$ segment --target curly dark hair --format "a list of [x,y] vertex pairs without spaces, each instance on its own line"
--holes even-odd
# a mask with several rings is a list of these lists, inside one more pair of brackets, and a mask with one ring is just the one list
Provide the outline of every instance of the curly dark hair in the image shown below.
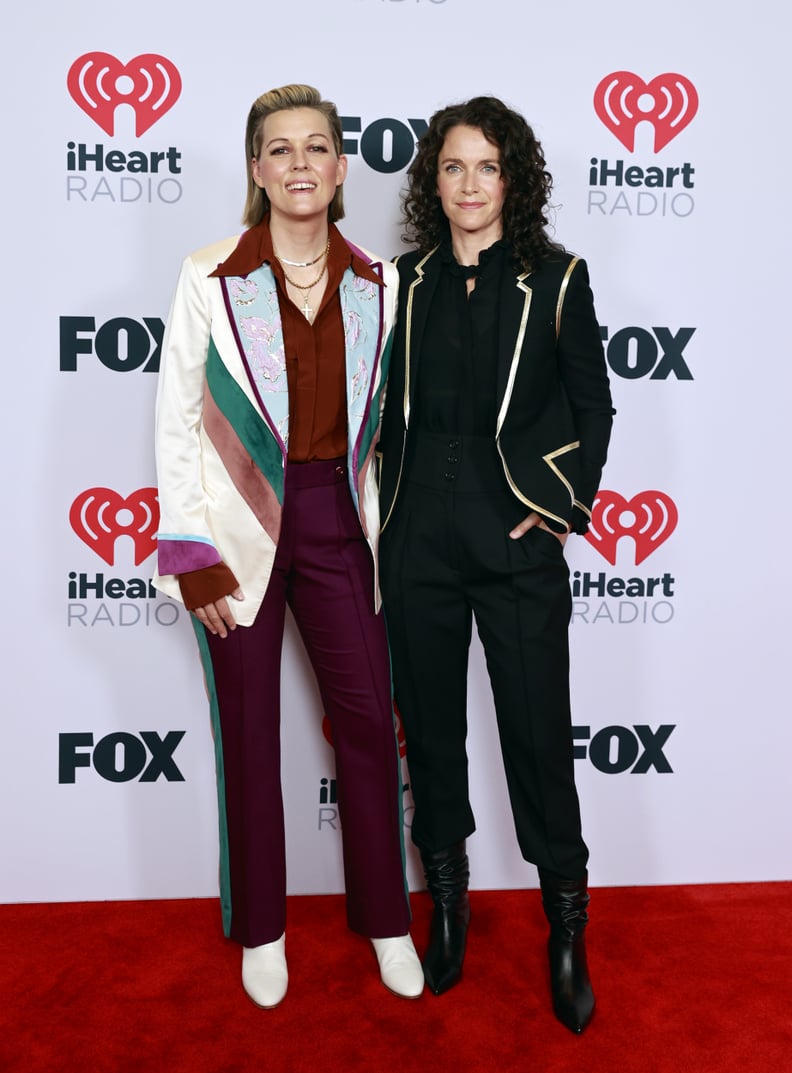
[[524,270],[529,271],[555,252],[563,252],[563,247],[550,239],[547,233],[548,220],[546,212],[552,187],[552,176],[546,169],[542,148],[532,129],[523,117],[493,96],[481,96],[439,110],[432,117],[427,130],[418,142],[417,154],[408,170],[408,186],[402,198],[404,231],[403,239],[423,252],[431,250],[448,234],[449,226],[437,192],[438,158],[448,132],[457,125],[480,129],[486,139],[499,148],[501,170],[504,181],[503,234],[511,245],[516,264]]

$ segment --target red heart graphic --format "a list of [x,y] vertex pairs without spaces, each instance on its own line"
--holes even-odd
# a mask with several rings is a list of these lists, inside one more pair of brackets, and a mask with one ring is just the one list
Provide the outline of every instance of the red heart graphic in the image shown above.
[[638,565],[650,555],[673,533],[678,521],[678,511],[672,499],[664,493],[656,490],[648,490],[638,493],[628,501],[617,492],[601,490],[595,499],[589,529],[585,535],[590,544],[612,565],[616,565],[616,553],[618,541],[624,536],[632,537],[635,544],[635,565]]
[[691,122],[698,109],[698,94],[692,83],[684,76],[673,73],[659,74],[647,84],[635,74],[625,71],[618,71],[608,75],[599,82],[594,94],[594,106],[598,117],[630,152],[634,151],[635,131],[639,122],[648,121],[653,125],[655,133],[654,152],[659,152]]
[[[113,137],[115,108],[124,102],[132,107],[136,117],[136,136],[140,137],[169,110],[180,96],[182,85],[178,70],[170,60],[157,54],[141,54],[125,65],[112,55],[102,52],[91,52],[76,59],[68,71],[67,84],[72,98],[85,113],[97,123],[106,134]],[[131,87],[118,84],[121,78],[129,78]]]
[[[116,539],[122,534],[132,537],[135,550],[134,565],[138,565],[154,552],[156,545],[156,533],[159,522],[159,507],[156,487],[137,489],[125,499],[112,489],[101,487],[95,487],[85,491],[75,499],[70,508],[69,520],[74,532],[108,564],[113,565]],[[119,521],[119,513],[123,510],[129,511],[132,517],[129,521]]]

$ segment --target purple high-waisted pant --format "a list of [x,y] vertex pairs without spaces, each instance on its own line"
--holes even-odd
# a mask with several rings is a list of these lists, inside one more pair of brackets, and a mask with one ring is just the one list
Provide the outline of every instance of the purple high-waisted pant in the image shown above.
[[280,664],[286,605],[290,606],[315,672],[334,741],[339,814],[341,819],[348,925],[363,936],[380,937],[406,934],[410,918],[404,871],[400,765],[393,716],[388,649],[383,615],[373,613],[373,563],[351,496],[345,459],[287,465],[281,532],[268,590],[253,626],[237,628],[222,639],[197,626],[220,733],[216,737],[221,833],[221,886],[226,934],[248,947],[274,941],[284,932],[286,913],[286,861],[280,765]]

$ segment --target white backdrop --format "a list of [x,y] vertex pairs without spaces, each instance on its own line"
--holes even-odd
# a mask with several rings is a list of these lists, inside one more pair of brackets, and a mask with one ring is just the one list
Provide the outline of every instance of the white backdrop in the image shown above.
[[[66,6],[27,4],[1,45],[5,109],[3,293],[7,328],[3,410],[5,626],[2,646],[5,678],[1,901],[207,896],[217,893],[216,805],[207,707],[193,637],[184,612],[147,589],[152,570],[152,417],[158,337],[183,255],[238,228],[244,194],[243,126],[252,99],[273,85],[309,81],[339,105],[348,136],[347,236],[390,257],[399,251],[398,197],[417,124],[440,106],[481,93],[496,93],[527,115],[542,140],[555,182],[556,236],[589,262],[600,321],[606,327],[617,418],[596,523],[600,546],[575,537],[567,547],[576,592],[572,639],[577,768],[594,885],[790,879],[788,764],[792,741],[786,672],[791,588],[784,557],[774,559],[776,538],[792,522],[782,453],[790,384],[785,271],[789,241],[786,46],[792,21],[776,2],[756,0],[746,25],[743,4],[672,0],[649,10],[621,0],[600,3],[455,0],[313,0],[243,9],[141,0],[129,11],[78,0]],[[340,844],[332,795],[333,757],[320,729],[321,711],[300,644],[290,630],[284,664],[284,751],[290,892],[341,891]],[[470,842],[475,887],[533,887],[536,873],[519,858],[508,809],[483,658],[475,647],[470,686],[472,788],[479,829]],[[102,65],[111,72],[99,86],[91,80]]]

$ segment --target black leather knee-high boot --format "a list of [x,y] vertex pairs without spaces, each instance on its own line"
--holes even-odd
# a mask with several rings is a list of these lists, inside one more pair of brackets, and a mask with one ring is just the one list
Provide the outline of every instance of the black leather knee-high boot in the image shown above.
[[588,919],[587,908],[589,901],[586,871],[579,879],[569,880],[540,869],[539,874],[544,912],[551,926],[548,947],[553,1006],[556,1017],[573,1032],[582,1033],[591,1018],[594,1008],[595,1000],[588,972],[584,932]]
[[443,850],[434,852],[420,851],[428,889],[434,904],[428,946],[422,962],[427,985],[433,993],[439,995],[454,986],[461,977],[466,945],[466,938],[470,914],[468,893],[469,863],[465,848],[465,842],[461,841]]

